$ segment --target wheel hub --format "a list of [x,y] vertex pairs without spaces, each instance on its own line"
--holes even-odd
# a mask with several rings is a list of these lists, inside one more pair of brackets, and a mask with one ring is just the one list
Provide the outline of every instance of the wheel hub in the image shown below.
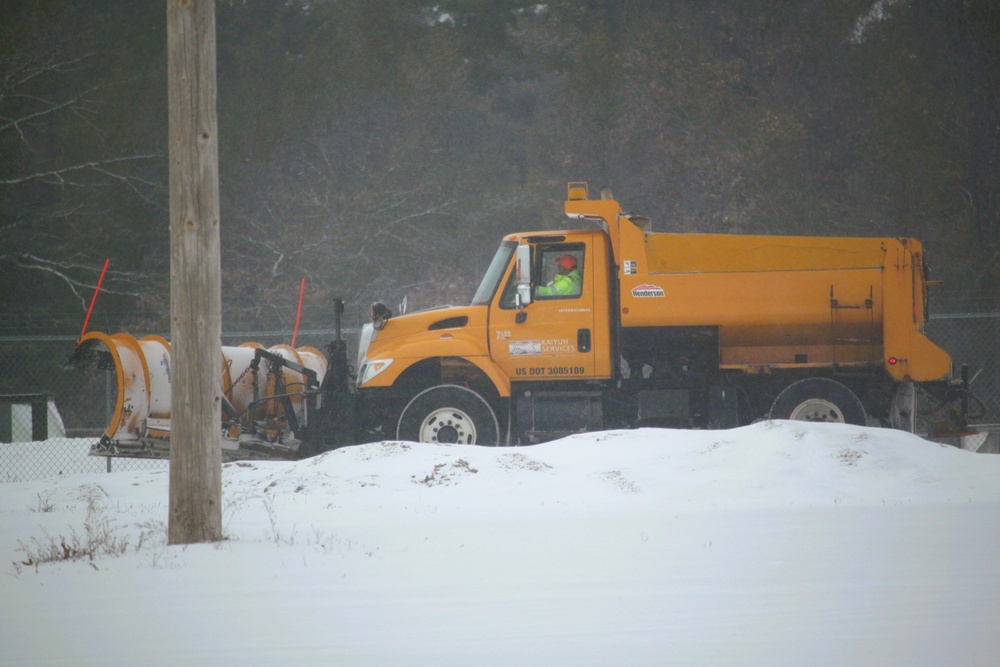
[[473,421],[465,412],[452,408],[441,408],[430,413],[421,424],[419,434],[421,442],[433,442],[447,444],[476,444],[476,430]]
[[812,398],[804,401],[797,406],[790,414],[789,419],[798,421],[817,422],[846,423],[843,411],[835,404],[827,400],[818,398]]

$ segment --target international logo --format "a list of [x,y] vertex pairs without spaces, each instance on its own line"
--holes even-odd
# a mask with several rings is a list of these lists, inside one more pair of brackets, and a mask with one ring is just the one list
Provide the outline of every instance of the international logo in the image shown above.
[[632,296],[636,298],[661,298],[665,297],[665,293],[662,287],[651,284],[642,284],[632,288]]

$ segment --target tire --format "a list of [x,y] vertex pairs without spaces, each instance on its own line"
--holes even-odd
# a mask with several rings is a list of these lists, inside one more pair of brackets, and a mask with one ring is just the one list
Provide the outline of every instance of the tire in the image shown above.
[[795,382],[784,389],[773,402],[770,414],[771,418],[815,422],[845,423],[863,426],[867,424],[866,412],[862,403],[853,392],[841,383],[825,378],[809,378]]
[[484,398],[471,389],[456,385],[442,385],[425,389],[412,398],[403,410],[398,421],[396,437],[401,440],[450,444],[487,445],[498,445],[500,430],[495,412]]

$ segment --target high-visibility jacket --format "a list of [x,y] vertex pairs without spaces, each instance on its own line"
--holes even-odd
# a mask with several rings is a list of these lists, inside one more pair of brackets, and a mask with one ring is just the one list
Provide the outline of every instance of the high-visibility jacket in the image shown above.
[[579,271],[575,269],[566,274],[557,274],[554,279],[549,285],[539,286],[536,290],[536,296],[571,296],[581,294],[582,277]]

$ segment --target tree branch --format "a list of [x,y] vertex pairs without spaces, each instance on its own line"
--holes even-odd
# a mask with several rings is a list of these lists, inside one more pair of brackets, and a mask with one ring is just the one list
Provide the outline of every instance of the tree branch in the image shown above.
[[136,179],[111,172],[102,168],[107,165],[145,159],[161,157],[152,153],[147,155],[141,155],[86,162],[61,168],[38,172],[15,178],[0,179],[0,185],[16,185],[32,181],[45,181],[53,178],[52,184],[84,186],[88,184],[69,181],[64,178],[70,174],[86,170],[93,170],[116,179],[128,182]]

